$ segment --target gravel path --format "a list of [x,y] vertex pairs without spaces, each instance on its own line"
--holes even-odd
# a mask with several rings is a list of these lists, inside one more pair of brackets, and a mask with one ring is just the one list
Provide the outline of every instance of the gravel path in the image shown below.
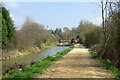
[[37,78],[112,78],[115,76],[110,72],[112,71],[109,71],[103,68],[103,67],[98,60],[92,58],[90,52],[89,54],[88,49],[84,48],[83,46],[79,44],[75,44],[75,48],[72,50],[66,55],[61,59],[53,64],[46,70],[44,72],[42,75],[38,75]]

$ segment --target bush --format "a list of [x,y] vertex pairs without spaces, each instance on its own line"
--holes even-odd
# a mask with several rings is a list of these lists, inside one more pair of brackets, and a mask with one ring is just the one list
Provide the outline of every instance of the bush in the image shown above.
[[97,44],[101,43],[101,41],[103,38],[102,28],[99,27],[89,22],[85,21],[81,21],[79,26],[78,27],[79,32],[78,30],[80,41],[81,39],[81,44],[82,42],[85,46],[90,47],[91,47],[91,45]]
[[103,38],[103,36],[102,29],[98,27],[96,28],[91,31],[86,33],[85,36],[85,45],[89,47],[91,47],[91,45],[100,44],[100,43]]
[[43,25],[39,24],[38,24],[34,22],[29,18],[26,18],[26,20],[24,24],[21,29],[22,30],[16,30],[15,34],[14,35],[13,40],[12,42],[7,44],[5,50],[13,50],[15,49],[20,50],[24,50],[29,49],[33,47],[37,47],[41,48],[42,46],[42,44],[49,43],[49,42],[53,42],[55,41],[54,39],[54,35],[52,35],[49,31],[45,30]]

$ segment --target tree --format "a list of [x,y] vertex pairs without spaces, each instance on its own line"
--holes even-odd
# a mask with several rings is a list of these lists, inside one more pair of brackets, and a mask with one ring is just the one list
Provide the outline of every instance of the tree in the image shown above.
[[[7,44],[8,40],[8,36],[7,38],[8,33],[6,23],[4,19],[2,17],[2,47],[5,48],[3,47]],[[3,16],[1,15],[0,15],[1,17]]]
[[[51,33],[50,31],[44,29],[43,25],[41,24],[39,24],[33,21],[31,18],[27,17],[26,20],[23,25],[20,32],[19,30],[16,35],[15,33],[17,39],[18,39],[17,36],[18,38],[20,34],[21,38],[22,41],[22,35],[24,35],[23,39],[25,37],[24,41],[23,41],[20,43],[26,42],[23,44],[27,44],[25,45],[26,47],[23,46],[22,50],[23,49],[29,48],[28,49],[32,47],[30,46],[35,47],[36,47],[36,46],[40,48],[41,48],[41,47],[43,43],[54,42],[54,37]],[[19,41],[16,43],[18,44],[21,42]],[[19,32],[21,33],[18,33]]]
[[69,35],[70,33],[70,29],[66,27],[63,28],[63,29],[66,35]]
[[[15,31],[15,28],[12,19],[11,19],[9,11],[5,7],[2,7],[2,15],[4,20],[3,22],[4,22],[4,27],[6,23],[7,31],[8,31],[8,34],[7,33],[8,41],[10,41],[11,42],[13,38],[13,36]],[[3,31],[5,31],[3,30]],[[4,29],[4,28],[3,28]]]
[[63,35],[64,39],[69,40],[70,38],[70,34],[71,32],[69,28],[65,27],[63,28],[64,32],[64,37]]
[[58,40],[58,41],[63,39],[63,33],[61,28],[59,28],[55,30],[54,34]]
[[[118,26],[118,48],[120,48],[120,26]],[[120,14],[119,16],[120,12],[120,2],[118,2],[118,22],[119,20],[118,25],[120,25]],[[118,59],[119,57],[120,58],[120,54],[120,49],[118,49]],[[120,70],[120,60],[119,59],[118,66],[119,68],[119,72]]]
[[[106,0],[105,6],[104,7],[104,2],[105,1],[101,0],[102,10],[102,25],[104,37],[103,46],[105,49],[107,45],[107,36],[106,32],[107,22],[108,21],[107,18],[107,10],[108,4],[108,0]],[[102,53],[100,57],[103,58],[105,54],[105,50],[103,48]],[[106,12],[105,13],[105,11],[106,11]]]
[[[8,36],[7,38],[8,33],[5,19],[3,19],[2,10],[2,8],[0,8],[0,13],[1,11],[0,16],[0,37],[1,35],[0,40],[1,38],[0,43],[0,47],[4,48],[4,47],[8,42]],[[1,4],[0,4],[1,7],[3,5]]]
[[[76,34],[81,37],[79,37],[81,41],[85,46],[86,44],[86,38],[89,38],[85,36],[87,35],[86,34],[92,31],[97,27],[99,27],[87,21],[81,21],[77,29],[78,30],[73,31],[78,33]],[[93,36],[92,34],[91,36]]]
[[2,47],[2,19],[0,15],[0,50]]

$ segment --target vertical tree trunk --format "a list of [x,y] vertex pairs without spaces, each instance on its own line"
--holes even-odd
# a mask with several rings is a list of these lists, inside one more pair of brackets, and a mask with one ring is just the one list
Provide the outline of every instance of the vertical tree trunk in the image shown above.
[[120,70],[120,0],[118,3],[118,60],[119,58],[118,66],[119,72]]
[[[105,34],[105,23],[104,18],[105,20],[104,15],[104,7],[103,0],[101,0],[102,10],[102,25],[104,37],[104,41],[103,44],[104,48],[105,48],[105,40],[106,42],[105,37],[106,37]],[[104,49],[102,49],[102,54],[101,52],[100,58],[103,58],[105,51],[105,49]]]
[[103,0],[101,1],[102,7],[102,22],[103,32],[105,35],[104,30],[104,9]]

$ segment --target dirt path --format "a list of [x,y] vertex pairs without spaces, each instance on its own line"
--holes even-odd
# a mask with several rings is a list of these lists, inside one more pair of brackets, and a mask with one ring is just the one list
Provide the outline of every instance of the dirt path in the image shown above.
[[39,78],[113,78],[114,76],[111,72],[103,68],[101,64],[100,64],[98,60],[93,59],[88,51],[88,49],[84,48],[82,45],[78,44],[76,44],[74,49],[66,55],[63,58],[56,62],[52,65],[45,71],[43,71],[45,72],[41,75],[36,76]]

